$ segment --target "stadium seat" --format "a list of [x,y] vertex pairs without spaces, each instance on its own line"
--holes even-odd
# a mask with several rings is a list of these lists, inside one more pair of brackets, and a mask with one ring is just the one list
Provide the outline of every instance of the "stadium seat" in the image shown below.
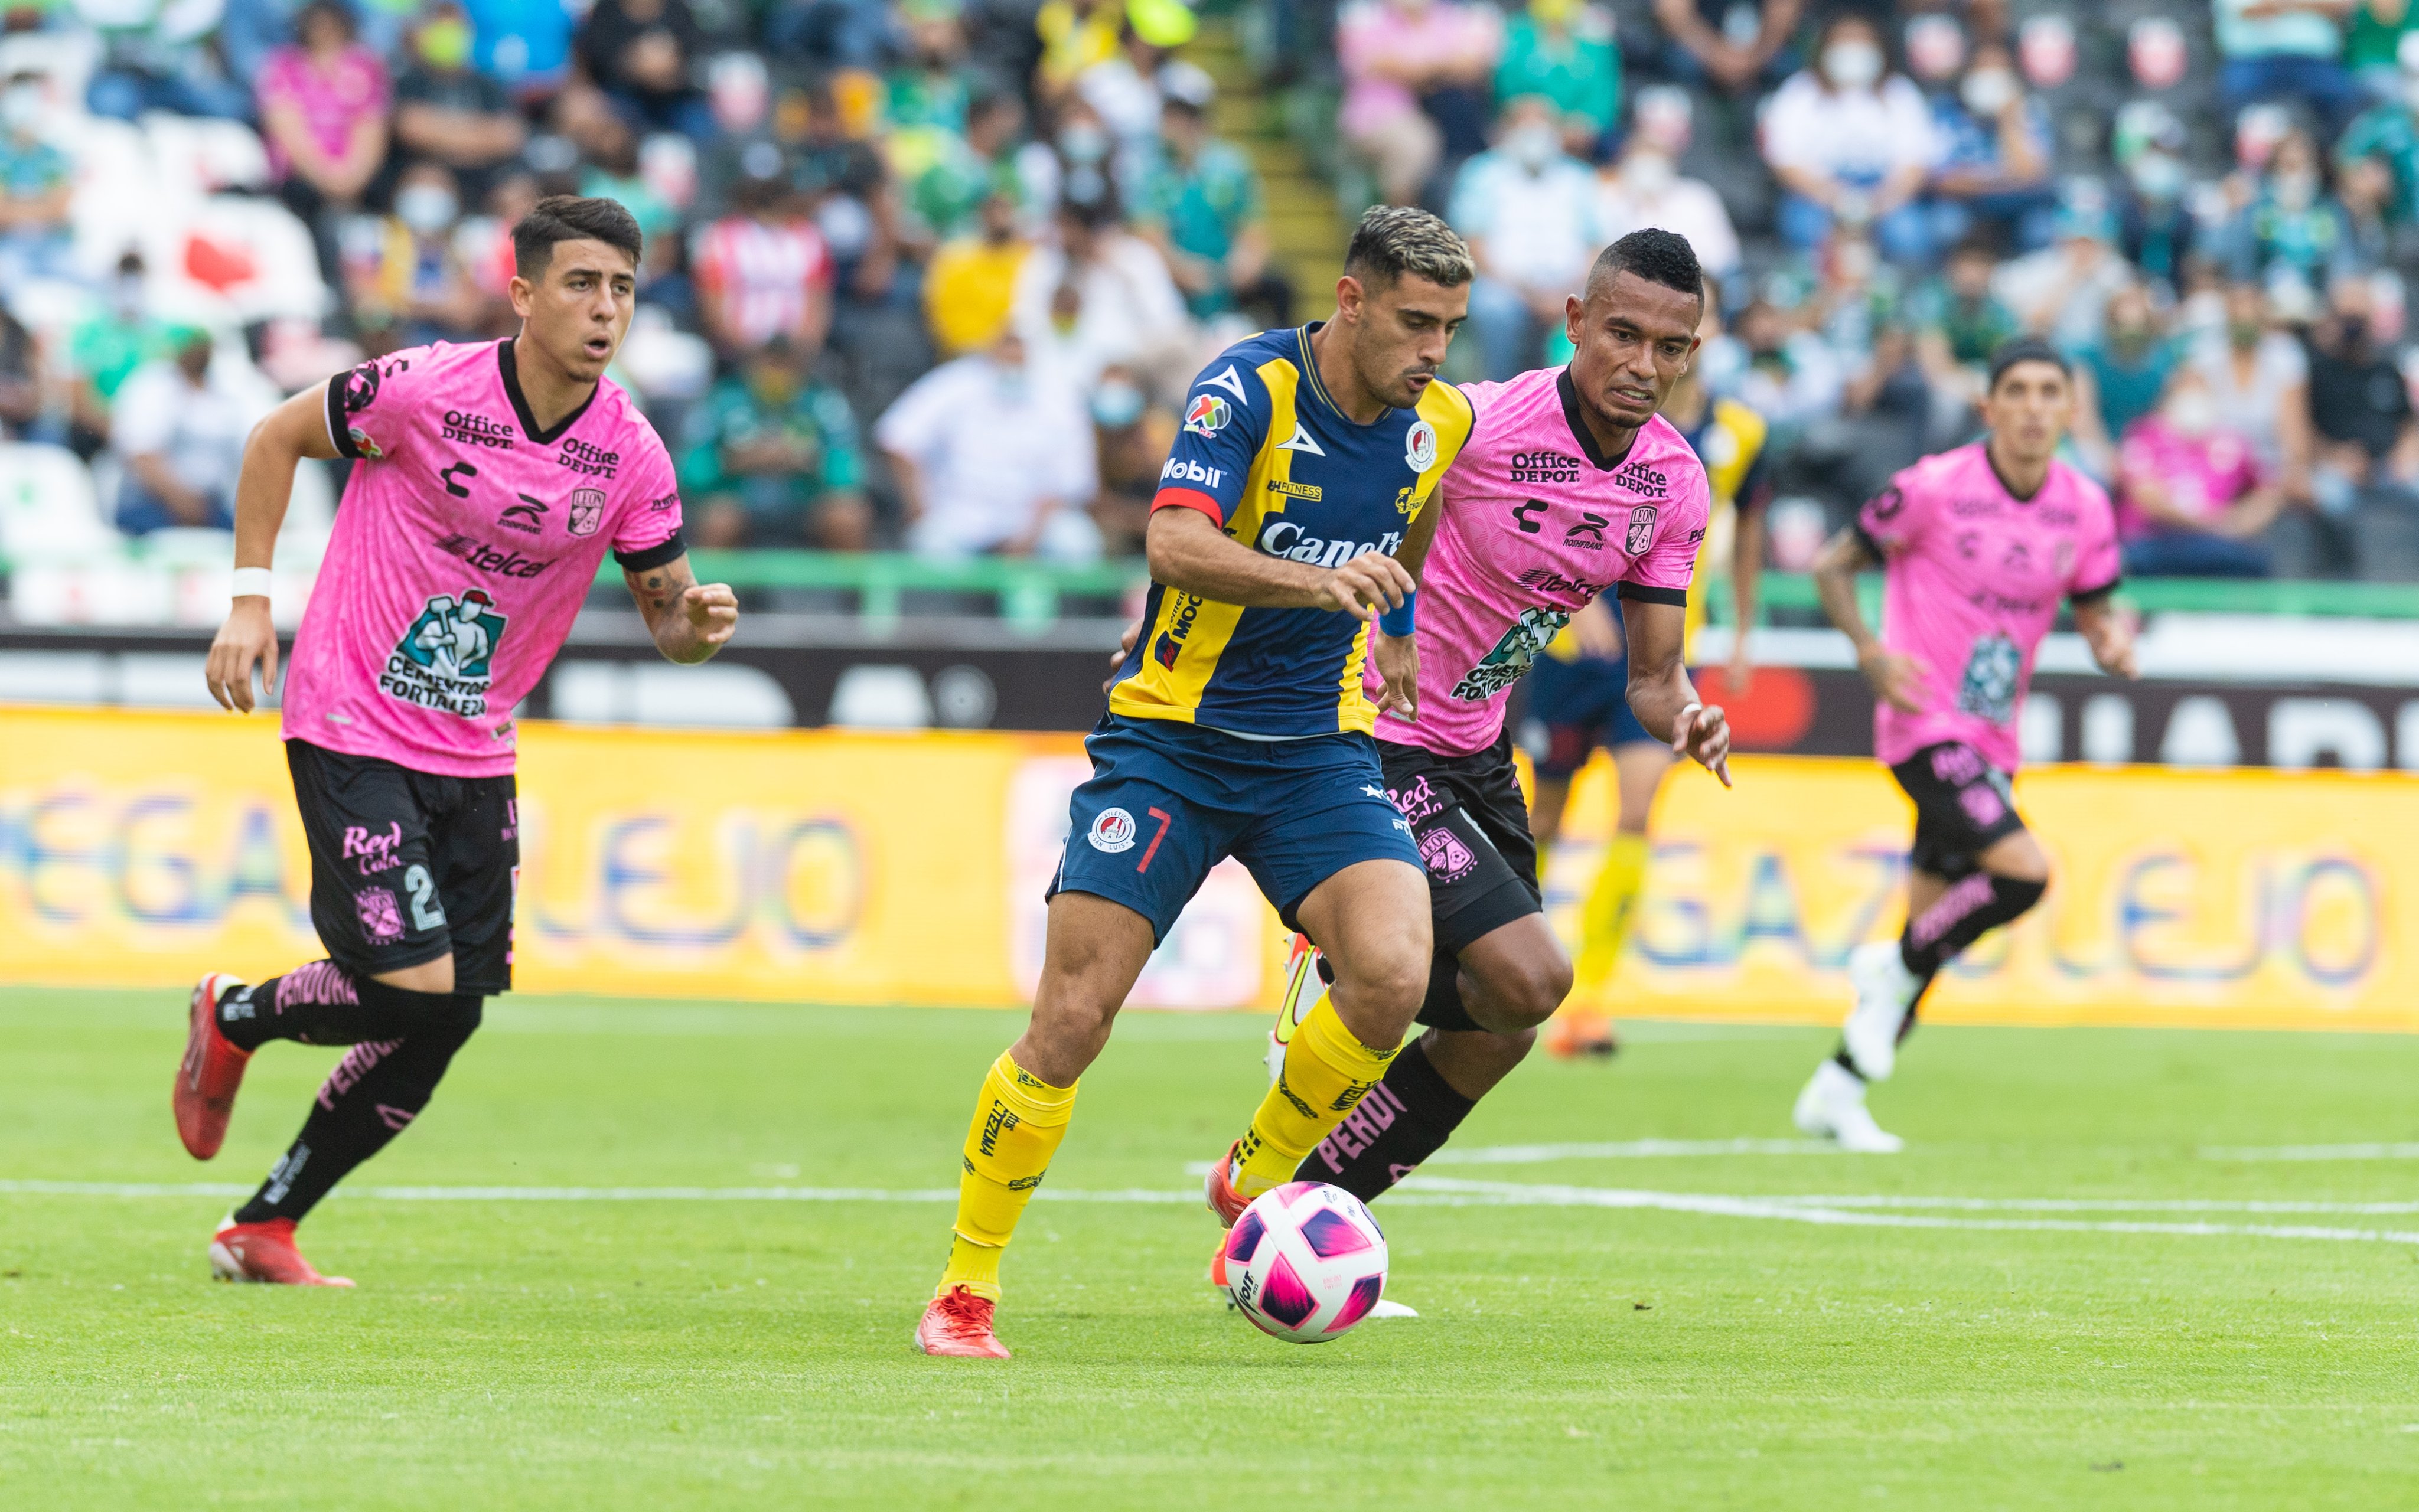
[[162,194],[202,196],[221,191],[264,191],[270,183],[270,166],[264,142],[252,129],[242,123],[150,112],[139,123]]
[[0,548],[12,564],[88,560],[115,554],[120,538],[102,517],[91,473],[72,452],[58,446],[36,444],[0,444]]

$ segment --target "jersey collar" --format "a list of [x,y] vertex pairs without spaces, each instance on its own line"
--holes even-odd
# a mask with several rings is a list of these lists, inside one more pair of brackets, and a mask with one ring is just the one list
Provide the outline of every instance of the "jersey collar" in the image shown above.
[[1633,433],[1631,445],[1619,455],[1608,458],[1601,451],[1584,419],[1579,401],[1566,365],[1557,373],[1556,386],[1567,427],[1591,466],[1599,471],[1609,471],[1619,466],[1635,447],[1638,433]]
[[[2011,500],[2020,505],[2029,505],[2037,501],[2049,483],[2049,472],[2045,469],[2042,482],[2030,495],[2019,494],[2000,471],[1987,440],[1980,443],[1986,464],[1998,485]],[[2054,458],[2051,466],[2057,465]]]
[[504,338],[497,344],[497,359],[501,382],[521,430],[534,445],[550,445],[561,438],[585,413],[593,403],[601,385],[592,386],[589,395],[551,429],[541,429],[534,420],[517,377],[514,338]]
[[1327,323],[1315,320],[1296,328],[1299,367],[1311,392],[1344,423],[1356,429],[1365,429],[1382,424],[1394,412],[1392,406],[1382,410],[1380,415],[1366,427],[1352,420],[1340,406],[1326,389],[1319,374],[1311,337]]

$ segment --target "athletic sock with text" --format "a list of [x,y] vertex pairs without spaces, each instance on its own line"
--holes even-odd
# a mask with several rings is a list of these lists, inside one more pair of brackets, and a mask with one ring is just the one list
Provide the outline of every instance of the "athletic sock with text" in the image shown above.
[[1415,1040],[1394,1059],[1381,1080],[1302,1161],[1293,1179],[1326,1183],[1340,1187],[1366,1202],[1383,1194],[1444,1145],[1476,1103],[1455,1091],[1429,1061],[1423,1045]]
[[1009,1052],[1003,1052],[989,1069],[981,1088],[963,1152],[963,1168],[950,1257],[934,1295],[942,1297],[957,1287],[996,1302],[1000,1296],[999,1261],[1027,1202],[1040,1183],[1070,1122],[1078,1086],[1054,1087],[1020,1068]]
[[1361,1043],[1344,1024],[1329,993],[1322,994],[1287,1046],[1279,1078],[1269,1090],[1238,1147],[1230,1179],[1234,1191],[1248,1199],[1291,1180],[1302,1160],[1381,1078],[1399,1047],[1378,1051]]

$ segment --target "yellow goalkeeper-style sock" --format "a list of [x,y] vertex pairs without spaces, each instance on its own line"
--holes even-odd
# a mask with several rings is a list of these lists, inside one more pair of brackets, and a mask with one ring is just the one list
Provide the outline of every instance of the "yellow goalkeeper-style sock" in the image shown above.
[[1005,1051],[988,1070],[966,1138],[951,1255],[935,1296],[961,1286],[975,1294],[996,1301],[1000,1295],[998,1260],[1035,1188],[1039,1185],[1071,1118],[1077,1089],[1054,1087],[1024,1072]]
[[1618,962],[1648,870],[1651,846],[1643,833],[1616,832],[1609,844],[1602,865],[1582,909],[1580,947],[1574,964],[1573,1000],[1593,1000],[1610,980]]
[[1235,1191],[1248,1199],[1290,1181],[1302,1161],[1381,1078],[1399,1046],[1381,1051],[1364,1046],[1343,1023],[1329,994],[1322,994],[1287,1046],[1280,1077],[1271,1088],[1240,1142],[1232,1180]]

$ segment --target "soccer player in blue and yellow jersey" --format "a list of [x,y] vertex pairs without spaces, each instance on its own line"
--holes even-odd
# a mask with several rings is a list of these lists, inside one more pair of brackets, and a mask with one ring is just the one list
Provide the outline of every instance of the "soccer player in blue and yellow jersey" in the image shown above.
[[[1604,999],[1645,884],[1650,850],[1648,821],[1660,783],[1674,759],[1670,744],[1650,735],[1631,712],[1626,696],[1629,666],[1616,617],[1593,604],[1575,616],[1530,673],[1528,715],[1545,737],[1534,748],[1535,782],[1529,819],[1542,855],[1558,836],[1573,777],[1599,746],[1610,755],[1617,775],[1618,817],[1599,870],[1582,904],[1573,990],[1541,1036],[1549,1051],[1561,1057],[1610,1053],[1616,1046]],[[1728,697],[1738,698],[1751,675],[1747,627],[1753,622],[1764,547],[1764,515],[1772,491],[1765,453],[1766,422],[1756,411],[1734,400],[1712,395],[1693,370],[1676,381],[1660,409],[1704,463],[1718,522],[1699,554],[1698,582],[1705,581],[1705,557],[1723,535],[1719,526],[1727,512],[1737,632],[1728,672]],[[1723,334],[1714,288],[1708,283],[1699,335],[1706,343]],[[1689,603],[1686,631],[1691,641],[1704,616],[1703,593]]]
[[1207,1184],[1210,1207],[1229,1225],[1254,1196],[1291,1180],[1297,1165],[1385,1073],[1427,991],[1432,946],[1426,874],[1408,826],[1388,797],[1372,732],[1378,708],[1362,692],[1371,619],[1408,615],[1412,578],[1393,555],[1471,432],[1470,402],[1435,374],[1466,312],[1473,267],[1467,247],[1439,219],[1413,207],[1378,206],[1352,237],[1331,320],[1255,336],[1221,353],[1194,382],[1146,537],[1153,581],[1139,637],[1111,685],[1108,710],[1086,742],[1095,772],[1073,795],[1071,831],[1050,896],[1045,958],[1029,1028],[987,1074],[966,1138],[951,1257],[916,1337],[927,1354],[1006,1358],[993,1327],[1001,1252],[1065,1132],[1078,1084],[1152,951],[1217,862],[1239,857],[1286,921],[1322,947],[1335,978],[1289,1041],[1279,1078]]

